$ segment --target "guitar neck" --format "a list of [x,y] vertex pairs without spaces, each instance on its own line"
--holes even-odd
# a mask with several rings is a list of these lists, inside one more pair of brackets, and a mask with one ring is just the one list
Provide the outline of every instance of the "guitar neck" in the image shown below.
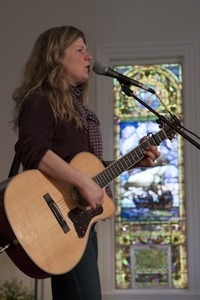
[[93,178],[96,183],[101,187],[103,188],[106,186],[125,171],[126,171],[134,165],[144,157],[144,150],[149,146],[155,145],[157,146],[158,145],[167,138],[168,138],[164,130],[160,130],[159,132],[153,135],[152,135],[146,140],[140,144],[135,148],[111,164],[101,172],[98,174]]

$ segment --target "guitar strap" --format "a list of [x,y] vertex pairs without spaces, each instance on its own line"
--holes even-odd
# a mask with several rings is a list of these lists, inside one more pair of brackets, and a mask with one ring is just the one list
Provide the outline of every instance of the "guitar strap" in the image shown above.
[[20,162],[17,157],[16,153],[15,153],[11,167],[9,173],[8,178],[15,176],[19,171],[20,163]]

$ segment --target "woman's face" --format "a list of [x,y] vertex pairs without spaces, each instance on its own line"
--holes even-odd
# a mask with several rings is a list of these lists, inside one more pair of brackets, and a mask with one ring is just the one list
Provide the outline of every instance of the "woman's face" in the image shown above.
[[71,44],[68,48],[66,48],[63,56],[61,59],[61,63],[63,67],[65,75],[65,77],[70,85],[71,85],[75,86],[87,81],[89,79],[90,67],[90,62],[92,58],[92,57],[88,52],[85,44],[82,38],[79,38]]

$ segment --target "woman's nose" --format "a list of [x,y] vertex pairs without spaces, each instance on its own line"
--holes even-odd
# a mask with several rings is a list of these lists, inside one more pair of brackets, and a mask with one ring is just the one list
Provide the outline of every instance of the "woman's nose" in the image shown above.
[[92,59],[92,55],[88,52],[87,51],[86,58],[87,60],[91,60]]

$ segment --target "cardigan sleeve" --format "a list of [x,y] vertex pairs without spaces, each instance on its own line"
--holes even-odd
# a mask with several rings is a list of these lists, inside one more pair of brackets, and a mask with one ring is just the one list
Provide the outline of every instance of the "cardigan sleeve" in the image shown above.
[[51,149],[54,130],[55,124],[55,119],[53,111],[49,102],[47,98],[43,96],[36,95],[27,98],[24,103],[19,117],[18,136],[18,140],[15,146],[15,150],[18,158],[21,162],[24,167],[28,169],[33,168],[37,168],[40,161],[46,152]]

